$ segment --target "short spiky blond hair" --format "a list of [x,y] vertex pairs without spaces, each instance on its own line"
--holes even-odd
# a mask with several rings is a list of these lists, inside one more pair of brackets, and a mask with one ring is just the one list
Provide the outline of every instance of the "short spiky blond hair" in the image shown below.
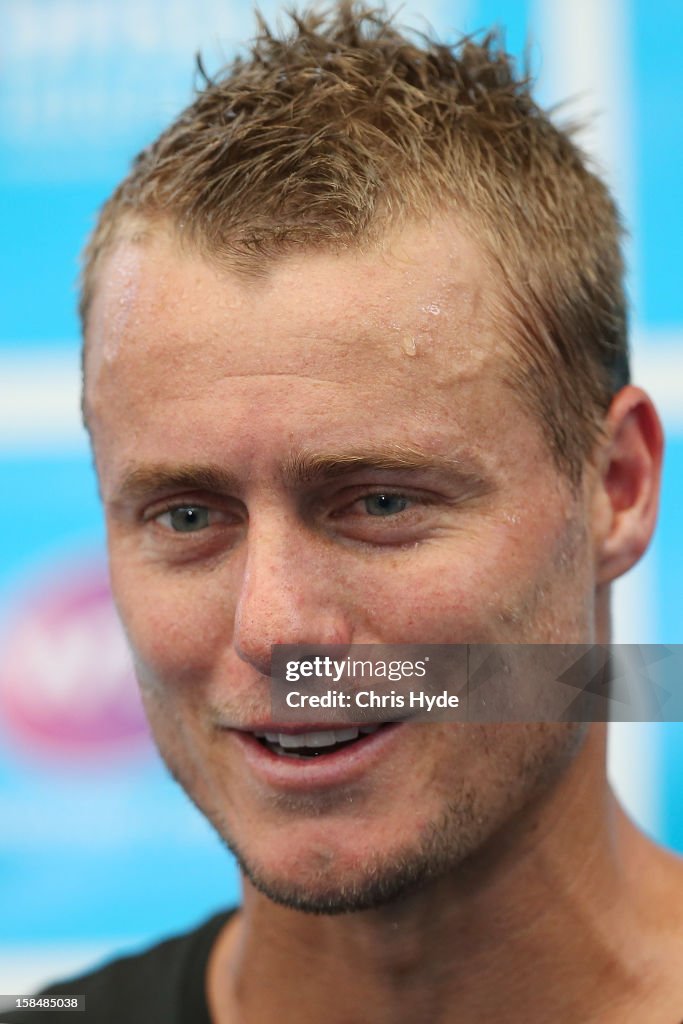
[[291,30],[277,36],[262,20],[248,57],[238,59],[202,87],[195,100],[135,161],[130,173],[105,204],[84,255],[81,313],[84,326],[104,254],[134,225],[170,224],[181,239],[240,273],[263,274],[271,262],[296,249],[339,249],[373,246],[392,227],[452,210],[458,213],[495,266],[505,287],[507,330],[512,351],[511,382],[546,425],[557,462],[576,480],[597,439],[612,395],[629,380],[620,219],[609,192],[565,130],[560,130],[533,100],[527,75],[516,76],[514,62],[501,48],[495,35],[448,46],[421,34],[400,32],[386,12],[344,0],[329,11],[290,14]]

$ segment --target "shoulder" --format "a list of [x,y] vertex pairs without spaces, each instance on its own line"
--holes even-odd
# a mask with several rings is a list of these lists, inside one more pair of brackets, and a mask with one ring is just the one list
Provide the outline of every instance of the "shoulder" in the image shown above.
[[[209,1022],[204,993],[204,984],[207,961],[213,944],[231,912],[224,912],[213,917],[192,931],[170,938],[142,952],[113,960],[97,970],[51,985],[39,994],[46,996],[84,995],[86,1011],[76,1024],[141,1024],[204,1024]],[[76,1019],[63,1010],[43,1010],[37,1011],[23,1010],[18,1012],[0,1014],[1,1024],[68,1024]]]

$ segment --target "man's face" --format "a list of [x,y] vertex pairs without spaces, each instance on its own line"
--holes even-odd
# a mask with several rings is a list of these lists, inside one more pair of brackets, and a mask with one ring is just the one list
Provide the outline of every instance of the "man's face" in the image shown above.
[[589,642],[594,639],[594,585],[587,496],[575,495],[553,462],[540,425],[506,383],[508,349],[490,309],[501,304],[500,290],[474,244],[446,222],[438,228],[412,228],[387,242],[385,253],[306,254],[281,260],[260,280],[248,280],[184,252],[162,231],[143,243],[121,243],[107,259],[91,315],[87,372],[91,426],[107,519],[114,593],[133,649],[142,692],[158,745],[173,773],[238,854],[247,874],[274,898],[312,909],[346,909],[380,902],[413,881],[444,871],[483,844],[550,779],[576,745],[578,733],[572,725],[470,726],[455,723],[394,726],[327,756],[290,758],[266,748],[253,733],[271,731],[268,674],[273,643]]

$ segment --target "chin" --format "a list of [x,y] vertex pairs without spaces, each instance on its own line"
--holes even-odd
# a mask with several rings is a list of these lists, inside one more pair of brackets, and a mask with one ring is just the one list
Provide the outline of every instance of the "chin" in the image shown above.
[[279,905],[305,913],[321,915],[338,915],[382,907],[427,883],[436,873],[432,866],[416,861],[395,861],[363,870],[340,871],[336,869],[304,876],[266,870],[263,866],[250,863],[233,850],[244,875],[260,893]]
[[431,825],[410,844],[383,846],[366,834],[360,844],[356,843],[353,850],[341,841],[336,846],[332,835],[310,842],[291,840],[285,848],[278,850],[282,835],[272,845],[265,838],[262,851],[241,843],[224,827],[218,828],[219,834],[234,855],[243,874],[256,890],[275,903],[301,912],[320,915],[337,915],[383,907],[456,870],[477,843],[471,831],[466,829],[455,835],[447,826],[452,820]]

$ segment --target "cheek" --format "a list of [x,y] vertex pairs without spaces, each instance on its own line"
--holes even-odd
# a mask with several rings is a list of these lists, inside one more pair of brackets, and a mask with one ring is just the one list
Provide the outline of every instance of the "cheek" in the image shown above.
[[231,642],[233,614],[225,590],[217,585],[217,580],[202,575],[155,573],[147,568],[139,571],[132,567],[121,565],[112,557],[112,586],[116,602],[134,657],[142,687],[182,686],[189,683],[195,690],[209,674],[218,656]]
[[379,633],[385,625],[396,641],[446,643],[518,640],[583,640],[592,621],[592,590],[584,531],[561,515],[545,518],[526,509],[508,517],[486,518],[469,530],[452,534],[448,539],[400,553],[374,573],[371,591],[375,595],[373,623]]
[[482,610],[473,596],[477,586],[461,572],[454,572],[446,566],[437,572],[412,570],[404,575],[400,589],[390,588],[373,619],[372,625],[376,640],[400,643],[453,643],[466,642],[481,629]]
[[[372,602],[365,602],[371,627],[385,639],[390,637],[399,642],[450,643],[483,641],[493,638],[505,617],[505,609],[522,605],[547,574],[547,568],[539,557],[539,551],[548,551],[547,545],[530,545],[528,534],[520,523],[494,522],[487,520],[471,530],[454,533],[449,537],[398,553],[392,558],[383,559],[368,571],[366,585],[354,585],[353,578],[347,582],[359,594],[372,594]],[[360,599],[357,604],[359,612],[363,603]]]
[[[419,781],[424,783],[410,804],[433,811],[436,806],[458,808],[462,819],[489,834],[516,810],[527,803],[532,795],[551,787],[577,755],[586,739],[587,725],[572,723],[504,724],[444,726],[439,743],[433,746],[426,761],[424,780],[417,772]],[[437,730],[437,725],[426,725],[426,730]]]

